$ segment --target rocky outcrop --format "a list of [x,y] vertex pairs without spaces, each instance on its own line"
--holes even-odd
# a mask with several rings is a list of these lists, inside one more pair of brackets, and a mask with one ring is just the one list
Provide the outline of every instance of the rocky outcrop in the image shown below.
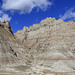
[[[1,22],[0,25],[0,66],[7,65],[20,64],[26,64],[24,63],[28,60],[26,60],[27,58],[25,56],[25,49],[23,45],[16,39],[13,33],[9,22],[8,21],[6,22]],[[26,59],[25,60],[25,58],[26,58]]]
[[[60,71],[65,72],[72,71],[70,72],[74,71],[75,66],[74,62],[75,64],[75,22],[71,21],[73,20],[66,22],[65,22],[61,19],[57,20],[54,18],[49,17],[51,18],[46,18],[46,19],[41,21],[39,24],[35,24],[29,28],[25,27],[26,31],[24,31],[24,29],[15,33],[15,36],[24,44],[25,48],[27,48],[29,50],[30,54],[32,57],[33,58],[35,59],[35,63],[41,65],[48,67],[49,66],[51,71],[54,71],[59,72],[59,67],[60,69]],[[61,62],[61,66],[60,64]],[[20,36],[22,37],[19,37]],[[63,66],[65,67],[62,67]]]
[[5,22],[4,20],[4,22],[0,22],[0,27],[2,27],[7,31],[12,33],[13,34],[9,21]]
[[65,22],[61,19],[57,20],[55,18],[51,18],[52,17],[48,18],[45,18],[47,19],[43,20],[38,24],[34,24],[34,25],[29,27],[28,29],[28,27],[24,27],[23,30],[21,30],[17,31],[14,35],[10,26],[10,24],[7,20],[7,22],[0,23],[0,63],[1,67],[2,65],[19,64],[22,66],[20,68],[23,70],[22,68],[25,68],[21,65],[25,64],[24,67],[25,65],[29,67],[31,67],[25,71],[27,72],[23,74],[30,75],[26,73],[32,73],[30,74],[36,73],[33,75],[37,74],[35,75],[47,75],[42,73],[44,72],[42,71],[46,71],[44,70],[51,72],[75,72],[75,21],[74,23],[71,19],[71,21]]

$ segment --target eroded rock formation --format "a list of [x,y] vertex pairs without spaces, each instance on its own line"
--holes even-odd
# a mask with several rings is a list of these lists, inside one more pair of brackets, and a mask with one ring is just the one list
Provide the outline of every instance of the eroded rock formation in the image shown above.
[[[29,65],[30,64],[31,66],[29,70],[27,70],[31,72],[31,73],[37,69],[38,71],[44,70],[46,69],[52,72],[75,72],[75,21],[74,23],[71,19],[71,21],[65,22],[61,19],[57,20],[54,18],[53,18],[49,17],[51,18],[46,18],[46,19],[41,21],[39,24],[35,24],[32,26],[28,28],[29,27],[24,27],[23,30],[21,30],[17,31],[14,35],[13,33],[9,22],[6,22],[0,23],[0,65],[7,64],[12,64],[15,63],[24,65],[23,64]],[[38,75],[40,74],[35,74]],[[35,70],[34,68],[35,66]],[[38,70],[39,68],[40,70]],[[40,75],[42,75],[41,73]]]
[[[0,22],[0,66],[3,66],[3,65],[13,65],[15,63],[15,64],[22,64],[25,63],[26,61],[24,57],[25,57],[24,53],[25,53],[25,49],[24,49],[24,46],[15,37],[13,33],[10,24],[8,21],[7,22]],[[24,62],[23,61],[24,61]],[[22,62],[23,62],[23,63]]]
[[[56,20],[55,18],[51,18],[50,16],[50,18],[46,18],[46,19],[41,21],[39,24],[35,24],[29,28],[28,27],[24,27],[24,29],[15,33],[15,36],[24,44],[25,48],[26,48],[30,51],[30,55],[35,59],[37,60],[35,60],[36,62],[34,63],[45,66],[50,66],[50,70],[53,71],[57,71],[55,72],[61,71],[59,72],[64,71],[74,71],[75,66],[74,62],[75,64],[75,22],[71,21],[73,20],[66,22],[65,23],[62,19]],[[60,66],[61,64],[61,68]],[[59,69],[60,67],[60,71]],[[22,37],[19,37],[20,36]]]

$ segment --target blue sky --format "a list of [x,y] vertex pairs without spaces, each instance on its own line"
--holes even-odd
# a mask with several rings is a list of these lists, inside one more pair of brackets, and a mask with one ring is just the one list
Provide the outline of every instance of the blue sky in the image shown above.
[[40,23],[40,21],[48,17],[55,17],[57,19],[61,18],[65,21],[67,21],[71,20],[75,21],[75,0],[0,0],[0,21],[6,20],[4,21],[9,20],[11,25],[11,26],[14,33],[19,30],[22,30],[24,26],[27,26],[28,27],[33,25],[34,24]]

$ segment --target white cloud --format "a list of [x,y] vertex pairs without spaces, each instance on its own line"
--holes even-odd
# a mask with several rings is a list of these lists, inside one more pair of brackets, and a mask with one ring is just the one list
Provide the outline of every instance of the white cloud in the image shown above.
[[0,20],[1,22],[5,20],[5,21],[9,20],[10,22],[11,18],[10,16],[9,18],[9,15],[5,13],[1,10],[0,11]]
[[6,14],[2,14],[2,16],[0,16],[0,20],[2,23],[5,19],[5,21],[9,20],[10,22],[11,18],[12,17],[10,17]]
[[44,11],[48,8],[46,7],[53,5],[51,4],[53,3],[48,0],[3,0],[2,8],[5,10],[14,10],[15,11],[16,10],[21,12],[19,13],[29,13],[34,9],[32,8],[37,8],[43,10]]
[[64,20],[68,19],[75,18],[75,12],[73,12],[74,8],[70,8],[72,9],[67,10],[64,15],[59,15],[60,18]]
[[3,13],[0,9],[0,15],[3,14]]

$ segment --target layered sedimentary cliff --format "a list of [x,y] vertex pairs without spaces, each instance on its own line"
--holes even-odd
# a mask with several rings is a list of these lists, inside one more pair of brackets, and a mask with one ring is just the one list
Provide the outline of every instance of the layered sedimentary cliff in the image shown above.
[[[13,65],[15,63],[15,64],[23,64],[26,61],[25,58],[24,59],[25,56],[24,53],[25,51],[24,50],[25,50],[23,46],[15,37],[13,33],[10,24],[8,21],[6,23],[4,22],[2,23],[0,22],[0,66],[3,66],[3,65]],[[24,62],[23,62],[24,61]],[[23,63],[22,62],[23,62]]]
[[[32,57],[32,58],[36,59],[35,62],[35,64],[37,64],[45,66],[50,66],[50,70],[53,71],[57,71],[55,72],[59,71],[61,72],[62,71],[74,71],[75,66],[74,62],[75,64],[75,24],[72,20],[67,22],[65,22],[61,19],[57,20],[54,18],[46,18],[46,19],[41,21],[39,24],[35,24],[29,28],[28,27],[24,27],[23,30],[19,31],[16,33],[15,34],[16,37],[24,44],[25,48],[29,50],[30,54]],[[60,70],[59,69],[60,67]]]
[[[46,18],[46,19],[41,21],[39,24],[35,24],[32,26],[28,28],[29,27],[24,27],[23,30],[21,30],[17,31],[14,35],[13,33],[9,22],[0,23],[0,64],[1,66],[5,64],[5,65],[7,64],[11,65],[9,64],[19,64],[24,65],[22,64],[29,65],[30,65],[30,67],[27,71],[27,72],[31,72],[33,74],[34,71],[35,73],[37,69],[41,74],[40,75],[42,75],[42,71],[46,70],[52,72],[75,72],[75,21],[74,23],[71,19],[71,21],[65,22],[61,19],[57,20],[54,18],[53,18],[49,17],[51,18]],[[38,72],[36,75],[39,75]],[[34,68],[35,66],[35,70]]]

